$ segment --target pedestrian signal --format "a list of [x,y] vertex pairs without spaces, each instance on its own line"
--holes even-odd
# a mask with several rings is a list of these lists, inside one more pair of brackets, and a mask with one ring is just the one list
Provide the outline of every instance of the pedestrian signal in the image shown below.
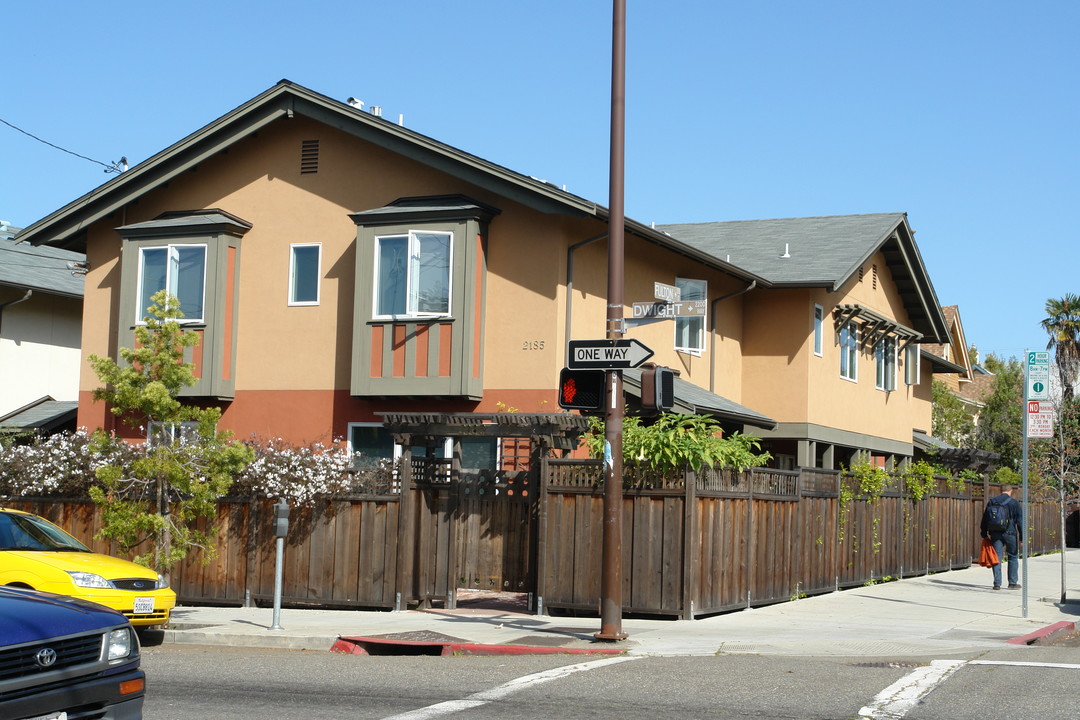
[[561,408],[568,409],[576,409],[584,411],[599,412],[603,409],[605,393],[605,371],[593,369],[575,369],[563,368],[560,373],[559,392],[558,402]]
[[642,410],[648,413],[670,412],[674,406],[674,379],[675,373],[671,368],[657,366],[651,363],[646,363],[643,367],[641,378],[641,402]]

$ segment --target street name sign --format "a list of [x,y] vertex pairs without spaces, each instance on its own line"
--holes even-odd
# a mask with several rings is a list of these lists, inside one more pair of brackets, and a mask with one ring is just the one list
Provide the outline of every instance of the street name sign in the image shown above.
[[677,302],[681,300],[681,289],[676,286],[669,285],[658,282],[654,282],[654,297],[658,300],[670,302]]
[[1029,438],[1048,438],[1053,437],[1053,431],[1054,409],[1051,403],[1033,400],[1027,402],[1028,409],[1027,416],[1027,433]]
[[623,369],[636,368],[653,356],[653,351],[636,339],[600,339],[598,340],[587,340],[569,341],[569,356],[568,369]]
[[702,300],[697,301],[675,302],[662,301],[652,302],[636,302],[632,304],[634,319],[647,318],[670,319],[681,317],[704,317],[706,313],[706,301]]
[[1027,400],[1049,400],[1049,351],[1028,351],[1027,356]]

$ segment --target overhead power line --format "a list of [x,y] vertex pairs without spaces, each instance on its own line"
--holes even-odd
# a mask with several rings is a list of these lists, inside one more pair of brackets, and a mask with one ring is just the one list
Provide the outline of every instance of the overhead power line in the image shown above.
[[47,141],[37,136],[18,127],[0,117],[0,122],[29,137],[53,148],[91,162],[95,163],[104,167],[106,173],[121,173],[125,171],[128,165],[126,157],[121,157],[118,161],[111,163],[107,163],[82,155]]

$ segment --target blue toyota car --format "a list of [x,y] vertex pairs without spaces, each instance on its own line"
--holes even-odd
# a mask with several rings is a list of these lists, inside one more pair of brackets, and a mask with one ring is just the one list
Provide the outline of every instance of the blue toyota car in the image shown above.
[[146,677],[140,667],[139,644],[133,628],[123,615],[100,605],[67,597],[14,588],[0,587],[0,720],[141,720]]

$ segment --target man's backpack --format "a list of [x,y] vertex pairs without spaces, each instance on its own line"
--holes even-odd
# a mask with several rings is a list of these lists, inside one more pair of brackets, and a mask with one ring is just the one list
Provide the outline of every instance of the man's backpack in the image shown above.
[[991,501],[987,505],[984,511],[984,519],[986,530],[991,533],[1004,533],[1011,527],[1011,519],[1008,506],[1004,503],[1000,503]]

